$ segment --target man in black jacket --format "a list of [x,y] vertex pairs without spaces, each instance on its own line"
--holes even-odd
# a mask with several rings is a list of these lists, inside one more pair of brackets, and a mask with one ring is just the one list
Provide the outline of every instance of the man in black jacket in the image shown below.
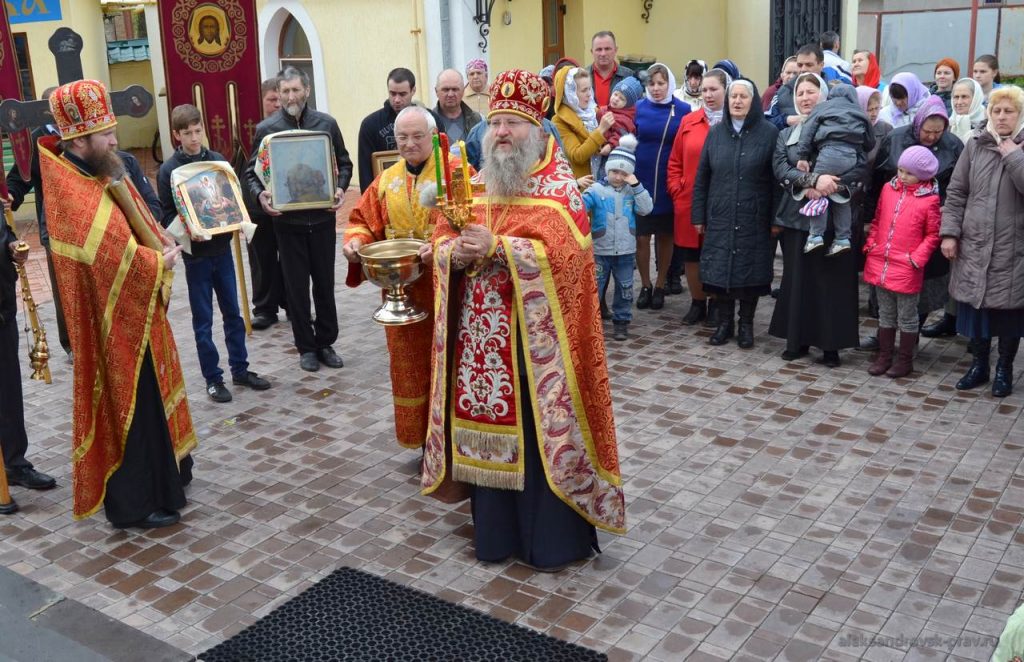
[[[13,230],[4,221],[0,221],[0,441],[8,483],[35,489],[49,489],[57,485],[53,478],[35,470],[25,456],[28,444],[24,418],[24,409],[20,365],[23,358],[19,351],[19,331],[16,317],[17,303],[15,262],[25,263],[27,252],[16,253],[15,247],[19,242]],[[14,513],[17,507],[13,500],[8,506],[0,506],[0,514]]]
[[407,106],[413,103],[416,87],[415,75],[407,68],[395,68],[389,72],[387,80],[388,98],[380,109],[366,116],[360,125],[357,154],[360,192],[364,192],[374,180],[372,168],[372,154],[379,151],[396,150],[397,146],[394,136],[394,123],[398,113]]
[[[306,371],[317,371],[320,363],[333,368],[343,367],[343,360],[332,347],[338,336],[337,312],[334,295],[334,269],[336,249],[336,212],[342,206],[344,193],[352,177],[352,165],[339,127],[335,119],[328,115],[309,108],[306,102],[310,90],[308,76],[297,68],[287,67],[277,76],[282,109],[262,122],[256,128],[253,145],[259,146],[265,136],[282,131],[297,129],[326,132],[331,136],[337,177],[334,205],[329,209],[321,209],[281,212],[274,208],[274,202],[255,171],[258,146],[254,151],[245,175],[246,184],[265,212],[273,217],[288,303],[288,311],[295,343],[300,355],[300,366]],[[316,311],[315,325],[310,312],[310,282]]]
[[454,144],[461,140],[466,140],[470,131],[474,126],[482,121],[481,115],[470,108],[463,100],[465,85],[461,73],[453,69],[448,69],[441,72],[438,77],[435,89],[438,99],[438,103],[434,110],[436,115],[442,120],[437,129],[449,136],[450,143]]

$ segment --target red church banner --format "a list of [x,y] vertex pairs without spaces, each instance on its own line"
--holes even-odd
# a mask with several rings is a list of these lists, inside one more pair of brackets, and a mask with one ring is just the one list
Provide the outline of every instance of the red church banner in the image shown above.
[[[6,4],[3,3],[3,17],[0,23],[0,100],[11,98],[19,100],[23,100],[20,82],[20,74]],[[33,146],[31,142],[31,129],[24,129],[13,131],[3,128],[12,144],[12,148],[19,173],[24,180],[28,181],[30,177]],[[3,168],[2,153],[0,153],[0,168]]]
[[169,108],[182,104],[195,104],[202,112],[210,147],[234,162],[238,158],[248,158],[253,148],[252,141],[256,125],[262,118],[262,104],[259,91],[261,82],[258,50],[257,19],[255,0],[158,0]]

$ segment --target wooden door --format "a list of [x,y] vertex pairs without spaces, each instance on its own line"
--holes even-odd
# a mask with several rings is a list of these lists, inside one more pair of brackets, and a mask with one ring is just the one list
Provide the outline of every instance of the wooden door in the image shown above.
[[543,61],[545,65],[552,64],[564,56],[564,22],[565,4],[560,0],[543,0],[543,40],[544,44]]

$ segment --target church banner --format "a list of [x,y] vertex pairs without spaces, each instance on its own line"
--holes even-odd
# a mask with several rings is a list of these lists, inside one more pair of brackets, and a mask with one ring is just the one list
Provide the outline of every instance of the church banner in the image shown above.
[[164,56],[167,96],[170,109],[181,104],[194,104],[202,111],[210,147],[233,162],[240,158],[248,158],[254,147],[252,143],[256,125],[262,118],[262,103],[259,91],[261,82],[258,50],[257,17],[255,0],[158,0],[161,39]]
[[[0,99],[12,99],[23,100],[20,82],[20,73],[9,20],[8,9],[5,1],[3,17],[0,23]],[[11,143],[14,156],[20,175],[27,181],[30,175],[32,157],[31,130],[18,128],[16,111],[15,116],[0,119],[2,129]]]

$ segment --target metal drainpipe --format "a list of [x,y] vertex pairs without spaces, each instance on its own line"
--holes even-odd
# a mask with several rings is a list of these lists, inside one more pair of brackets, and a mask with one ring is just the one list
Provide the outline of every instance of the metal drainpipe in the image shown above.
[[447,69],[452,67],[451,21],[451,9],[450,4],[451,0],[439,0],[441,30],[442,50],[443,69]]

